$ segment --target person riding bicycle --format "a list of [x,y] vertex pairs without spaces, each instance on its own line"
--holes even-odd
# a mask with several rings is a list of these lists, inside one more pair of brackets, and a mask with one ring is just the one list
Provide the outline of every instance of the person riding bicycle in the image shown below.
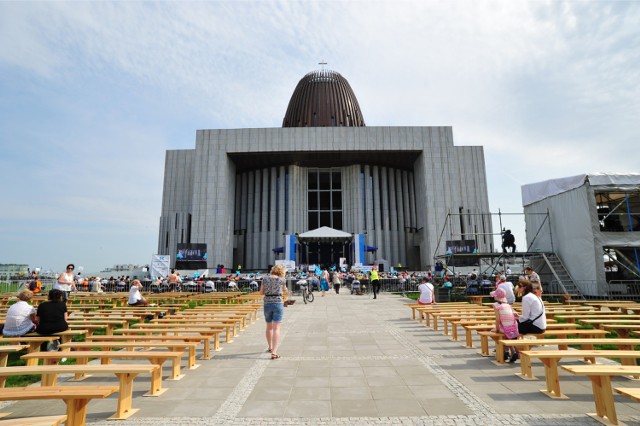
[[309,290],[311,290],[308,287],[308,281],[304,278],[306,277],[301,277],[301,278],[297,283],[302,291],[303,287],[306,287],[308,291]]

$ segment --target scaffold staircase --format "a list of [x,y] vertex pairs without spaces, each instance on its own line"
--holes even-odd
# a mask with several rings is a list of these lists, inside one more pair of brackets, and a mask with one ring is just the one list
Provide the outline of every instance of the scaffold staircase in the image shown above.
[[566,294],[571,295],[572,299],[584,300],[584,297],[562,262],[558,256],[554,253],[541,253],[538,257],[530,259],[530,264],[538,263],[538,271],[542,271],[544,269],[548,269],[548,273],[550,273],[554,280],[563,291]]

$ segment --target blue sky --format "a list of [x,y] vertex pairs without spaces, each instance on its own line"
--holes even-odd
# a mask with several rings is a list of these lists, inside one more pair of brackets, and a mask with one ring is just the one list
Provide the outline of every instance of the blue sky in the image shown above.
[[[0,194],[4,202],[0,214],[0,263],[23,263],[59,272],[70,261],[90,272],[120,263],[148,263],[157,246],[165,150],[194,148],[197,128],[280,127],[290,97],[299,79],[323,61],[348,79],[360,103],[367,126],[452,125],[455,145],[484,145],[491,211],[522,212],[520,186],[527,183],[591,172],[640,172],[640,47],[640,2],[571,1],[328,1],[92,2],[0,2]],[[523,244],[522,219],[510,216],[505,223]]]

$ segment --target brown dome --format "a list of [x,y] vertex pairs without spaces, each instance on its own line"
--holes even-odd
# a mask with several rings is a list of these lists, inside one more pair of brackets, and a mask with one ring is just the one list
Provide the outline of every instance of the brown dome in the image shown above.
[[355,127],[364,127],[365,123],[357,100],[347,80],[337,72],[329,70],[319,70],[308,73],[300,80],[292,95],[283,122],[283,127],[334,127],[338,126]]

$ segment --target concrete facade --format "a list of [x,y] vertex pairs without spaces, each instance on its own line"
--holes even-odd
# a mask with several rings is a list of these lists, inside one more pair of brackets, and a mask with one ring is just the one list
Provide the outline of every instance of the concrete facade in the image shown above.
[[[454,147],[451,127],[302,127],[296,128],[217,129],[197,131],[195,150],[168,151],[166,156],[164,190],[157,254],[169,254],[175,263],[176,244],[182,242],[208,244],[208,266],[242,264],[244,269],[265,269],[277,259],[271,249],[284,245],[284,235],[308,232],[308,171],[314,169],[330,169],[341,174],[341,231],[365,235],[367,245],[378,247],[375,258],[387,259],[391,265],[401,264],[413,269],[424,269],[433,263],[433,256],[444,252],[444,240],[436,247],[448,213],[488,213],[489,209],[483,148],[479,146]],[[480,216],[469,215],[469,222],[450,224],[452,234],[491,233],[491,223],[484,223]],[[480,243],[478,250],[492,250],[487,244]],[[368,254],[367,263],[373,261],[373,254]]]

